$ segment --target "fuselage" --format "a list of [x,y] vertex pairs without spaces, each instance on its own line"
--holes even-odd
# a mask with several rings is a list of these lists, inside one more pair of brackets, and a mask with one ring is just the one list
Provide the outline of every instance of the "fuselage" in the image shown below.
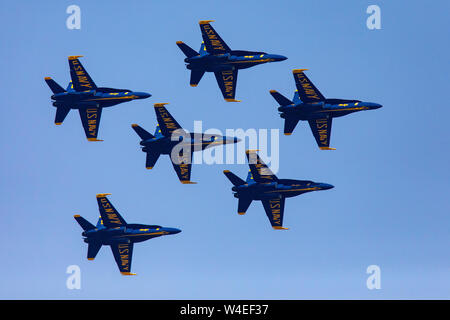
[[127,224],[126,226],[111,228],[100,227],[83,232],[84,242],[88,243],[93,242],[100,243],[103,245],[107,245],[121,243],[133,243],[140,242],[165,235],[176,234],[182,231],[175,228],[170,228],[153,225]]
[[332,117],[332,118],[344,116],[355,112],[367,110],[373,110],[382,107],[380,104],[369,102],[364,102],[357,100],[327,99],[323,102],[317,103],[298,103],[279,107],[278,109],[281,113],[282,118],[292,117],[303,120],[326,118]]
[[209,72],[228,70],[245,69],[260,64],[269,62],[282,61],[288,58],[280,55],[270,54],[263,52],[256,52],[235,50],[225,54],[213,55],[208,53],[204,53],[200,55],[185,59],[184,61],[189,64],[186,67],[191,70],[197,69]]
[[312,181],[304,180],[283,179],[279,179],[275,182],[263,183],[249,183],[242,185],[232,187],[232,191],[235,191],[234,197],[238,198],[242,196],[249,197],[254,200],[262,200],[277,199],[283,197],[293,197],[307,192],[330,189],[334,186],[324,183],[317,183]]
[[171,154],[174,147],[178,145],[180,148],[184,143],[193,151],[200,151],[206,149],[207,147],[231,143],[235,143],[241,140],[237,138],[217,135],[207,135],[199,133],[178,134],[174,133],[172,137],[168,137],[162,136],[149,139],[140,142],[140,145],[143,146],[142,151],[147,152],[151,151],[156,151],[162,154]]
[[91,90],[79,92],[75,91],[69,91],[61,93],[53,94],[51,98],[55,107],[62,106],[70,107],[72,109],[78,109],[84,107],[95,105],[99,107],[109,107],[136,99],[144,99],[150,97],[150,94],[143,92],[136,92],[120,89],[108,89],[108,92],[104,92],[100,90]]

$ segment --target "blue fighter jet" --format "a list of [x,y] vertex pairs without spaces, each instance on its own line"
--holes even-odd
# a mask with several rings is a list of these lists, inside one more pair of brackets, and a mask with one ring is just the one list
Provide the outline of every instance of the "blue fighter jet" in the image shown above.
[[103,141],[97,139],[98,132],[102,110],[103,108],[113,106],[118,104],[136,99],[144,99],[150,97],[150,94],[143,92],[136,92],[126,89],[118,89],[103,87],[97,87],[85,69],[80,62],[78,58],[83,56],[69,56],[68,59],[72,81],[69,84],[66,91],[50,77],[45,77],[45,81],[54,94],[51,97],[53,104],[56,108],[55,124],[60,126],[71,109],[77,109],[80,115],[82,124],[88,141]]
[[218,84],[225,100],[229,102],[239,102],[239,100],[235,100],[236,84],[239,69],[245,69],[260,64],[269,62],[282,61],[288,59],[282,55],[269,54],[262,52],[235,50],[231,50],[210,24],[213,20],[199,21],[203,40],[199,53],[181,41],[175,42],[186,56],[185,60],[187,69],[191,69],[190,85],[194,87],[198,85],[205,72],[214,72]]
[[74,218],[83,229],[84,242],[88,243],[88,249],[87,256],[88,260],[94,260],[102,245],[108,245],[110,246],[116,262],[122,275],[135,275],[131,270],[131,266],[133,250],[133,244],[139,242],[166,235],[176,234],[182,231],[178,229],[162,227],[157,225],[127,224],[122,217],[107,198],[106,196],[111,194],[96,194],[100,215],[100,217],[96,226],[95,226],[79,215],[75,215]]
[[284,132],[285,135],[291,135],[297,124],[301,120],[308,121],[309,124],[317,143],[321,150],[336,150],[329,147],[330,141],[332,122],[333,118],[344,116],[358,111],[367,110],[373,110],[383,107],[379,104],[370,102],[365,102],[358,100],[333,99],[325,98],[304,73],[305,69],[294,69],[293,73],[297,89],[295,93],[292,101],[282,95],[275,90],[271,90],[270,93],[279,104],[280,117],[285,119]]
[[234,186],[232,188],[235,198],[238,198],[238,214],[244,215],[249,207],[253,200],[259,200],[262,202],[264,209],[273,229],[278,230],[283,230],[288,228],[283,227],[283,221],[285,202],[286,198],[297,196],[312,191],[327,190],[335,187],[325,183],[321,183],[305,180],[278,179],[261,159],[256,152],[258,150],[247,150],[246,153],[248,160],[250,169],[246,181],[243,180],[228,170],[223,171],[226,176]]
[[154,135],[148,132],[137,124],[132,124],[132,127],[142,140],[140,144],[142,147],[142,151],[146,153],[146,169],[152,169],[157,161],[161,154],[170,155],[172,164],[181,183],[186,184],[196,184],[190,180],[192,163],[192,153],[196,151],[200,151],[210,147],[226,144],[239,142],[241,140],[233,137],[231,138],[225,136],[197,133],[188,133],[182,128],[164,106],[168,103],[155,103],[154,107],[158,123]]

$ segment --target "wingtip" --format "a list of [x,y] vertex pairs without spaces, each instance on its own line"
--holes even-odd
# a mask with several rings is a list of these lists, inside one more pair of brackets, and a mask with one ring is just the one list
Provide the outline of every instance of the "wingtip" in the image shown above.
[[241,100],[231,99],[229,99],[225,98],[224,100],[228,102],[241,102]]
[[168,103],[155,103],[154,106],[155,108],[164,106],[165,105],[170,104]]
[[154,168],[152,167],[146,167],[146,169],[148,169],[149,170]]
[[269,91],[271,94],[276,93],[278,92],[275,90],[271,90]]
[[183,41],[176,41],[176,44],[183,44]]
[[55,122],[55,125],[61,125],[63,123],[61,122]]
[[100,142],[105,140],[103,140],[95,138],[87,138],[88,141]]
[[247,154],[249,154],[251,152],[258,152],[261,150],[257,149],[249,149],[244,152]]
[[68,59],[70,60],[74,60],[84,56],[80,55],[76,55],[74,56],[69,56]]
[[44,80],[51,80],[53,78],[49,77],[45,77]]
[[92,261],[96,258],[86,258],[90,261]]
[[223,173],[229,173],[231,171],[227,170],[223,170]]
[[181,181],[182,184],[197,184],[197,182],[189,181]]
[[134,127],[138,127],[138,124],[132,124],[131,127],[136,128]]
[[72,217],[77,218],[82,217],[78,214],[77,214]]
[[190,84],[191,87],[197,87],[199,85],[197,84]]
[[105,197],[112,194],[108,193],[103,193],[101,194],[96,194],[96,197],[99,198]]
[[292,135],[292,133],[284,133],[284,135],[288,136]]
[[293,71],[292,71],[294,74],[304,72],[302,71],[306,71],[309,69],[293,69]]
[[336,148],[326,147],[320,147],[320,150],[336,150]]
[[238,212],[239,215],[245,215],[247,213],[245,212]]
[[120,273],[125,276],[129,276],[138,275],[136,273],[126,272],[122,272]]
[[214,22],[216,20],[201,20],[200,19],[199,24],[207,24],[211,22]]
[[287,228],[280,226],[273,226],[273,229],[276,230],[289,230],[289,228]]

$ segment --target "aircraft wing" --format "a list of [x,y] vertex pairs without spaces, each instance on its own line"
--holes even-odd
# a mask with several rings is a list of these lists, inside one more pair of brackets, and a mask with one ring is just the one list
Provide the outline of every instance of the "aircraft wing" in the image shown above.
[[191,158],[183,157],[184,156],[178,154],[176,159],[172,159],[172,157],[176,155],[169,155],[171,156],[171,158],[172,164],[181,183],[186,184],[195,184],[195,182],[190,182],[192,163],[192,152],[191,150],[190,157]]
[[83,91],[94,90],[98,87],[96,85],[81,63],[78,58],[83,56],[69,56],[68,59],[73,87],[76,91]]
[[181,127],[173,117],[167,110],[164,106],[164,105],[168,103],[155,103],[154,106],[157,119],[162,134],[167,137],[170,137],[175,130],[182,129]]
[[255,182],[262,183],[269,183],[278,181],[278,179],[275,175],[259,157],[255,150],[247,150],[246,153],[248,160],[251,173]]
[[206,20],[204,21],[199,21],[199,25],[201,30],[203,41],[205,45],[207,52],[214,55],[219,54],[225,54],[231,51],[231,50],[214,29],[210,24],[214,20]]
[[321,149],[326,150],[333,150],[335,149],[329,147],[330,142],[332,122],[332,118],[330,116],[329,118],[313,119],[308,121],[313,134],[317,143],[317,144]]
[[133,248],[133,243],[119,243],[115,244],[111,244],[110,246],[116,262],[119,269],[122,275],[136,275],[133,273],[131,273],[131,267]]
[[280,199],[262,200],[263,205],[267,216],[271,224],[274,229],[285,229],[287,228],[283,228],[283,220],[285,201],[285,197],[281,197]]
[[118,212],[111,203],[106,197],[106,196],[110,194],[97,194],[97,200],[101,218],[102,218],[103,224],[106,228],[113,228],[120,227],[128,225]]
[[239,100],[235,100],[236,87],[237,81],[238,71],[237,69],[235,70],[231,70],[215,71],[214,73],[218,84],[223,96],[226,101],[231,102],[239,102]]
[[102,108],[95,106],[89,107],[85,107],[79,108],[79,112],[82,124],[85,132],[86,138],[90,141],[103,141],[97,139],[98,131],[102,112]]
[[293,74],[298,92],[300,98],[302,102],[307,103],[315,103],[320,102],[325,100],[325,98],[304,73],[304,71],[308,69],[293,69]]

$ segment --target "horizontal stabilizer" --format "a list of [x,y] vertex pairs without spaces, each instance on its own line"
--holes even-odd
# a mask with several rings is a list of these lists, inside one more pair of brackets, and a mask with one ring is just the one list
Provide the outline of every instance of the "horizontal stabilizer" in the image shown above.
[[273,97],[279,104],[281,106],[285,106],[294,104],[293,103],[293,102],[275,90],[270,90],[270,93]]
[[85,219],[79,215],[74,215],[75,220],[77,221],[79,225],[83,228],[83,230],[87,231],[88,230],[95,229],[95,226],[93,225]]
[[57,83],[51,78],[49,77],[45,77],[45,80],[47,84],[50,88],[54,94],[61,93],[65,92],[65,90]]
[[285,119],[284,130],[284,135],[291,135],[299,121],[299,119],[297,118],[287,118]]
[[249,207],[252,202],[252,199],[248,197],[240,197],[238,201],[238,214],[243,215],[245,214]]
[[228,170],[224,170],[223,172],[225,175],[231,182],[234,186],[238,186],[246,184],[246,182],[237,176],[233,173]]
[[70,110],[70,108],[65,106],[61,106],[57,107],[55,118],[55,121],[54,121],[56,125],[61,125],[64,120],[69,112]]
[[154,136],[138,125],[136,124],[132,124],[132,126],[133,130],[137,133],[142,140],[146,140],[154,138]]
[[94,260],[100,249],[102,245],[103,244],[99,243],[93,242],[95,243],[90,243],[88,244],[88,248],[87,259],[90,260]]
[[148,151],[146,155],[146,169],[152,169],[156,163],[161,154],[157,152],[152,151]]
[[202,78],[205,73],[205,71],[203,70],[197,70],[195,69],[191,71],[190,82],[190,86],[195,87],[196,87]]
[[188,58],[194,57],[199,55],[200,54],[193,49],[181,41],[177,41],[176,43],[177,45],[180,49],[186,56]]

